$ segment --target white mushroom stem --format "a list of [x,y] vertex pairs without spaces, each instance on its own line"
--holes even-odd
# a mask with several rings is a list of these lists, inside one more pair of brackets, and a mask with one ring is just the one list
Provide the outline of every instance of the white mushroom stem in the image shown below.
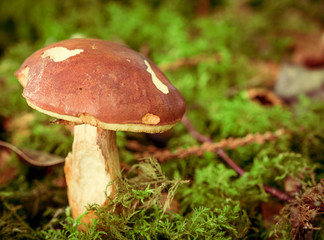
[[[101,205],[105,204],[108,196],[112,196],[115,190],[113,185],[108,186],[109,182],[115,180],[120,170],[119,157],[116,142],[116,135],[115,131],[106,130],[92,126],[88,124],[74,126],[74,139],[72,151],[67,157],[64,170],[65,170],[66,179],[68,190],[68,198],[73,218],[76,218],[85,212],[87,204],[97,204]],[[91,222],[92,217],[88,215],[82,219],[82,222],[87,223]]]

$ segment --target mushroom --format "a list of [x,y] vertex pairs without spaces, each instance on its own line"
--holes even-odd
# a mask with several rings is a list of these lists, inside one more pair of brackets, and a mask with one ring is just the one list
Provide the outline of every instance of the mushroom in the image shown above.
[[[71,153],[67,156],[64,169],[68,188],[68,198],[73,218],[76,218],[85,212],[88,204],[97,204],[102,205],[107,203],[107,196],[113,197],[115,189],[111,182],[119,175],[120,169],[118,150],[116,143],[116,131],[125,131],[155,133],[161,133],[173,127],[183,116],[185,109],[185,101],[178,91],[152,61],[138,53],[126,47],[107,41],[95,39],[70,39],[52,44],[37,51],[27,58],[15,74],[24,88],[23,95],[30,107],[55,118],[60,122],[74,124],[74,139]],[[89,213],[81,220],[85,223],[89,223],[93,216]]]

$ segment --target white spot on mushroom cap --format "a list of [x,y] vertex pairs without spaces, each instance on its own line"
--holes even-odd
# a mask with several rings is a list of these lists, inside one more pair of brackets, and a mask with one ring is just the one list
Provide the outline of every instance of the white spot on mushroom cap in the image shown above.
[[17,77],[18,77],[18,79],[22,86],[25,87],[27,85],[28,79],[28,75],[30,68],[31,67],[27,66],[22,70],[21,70]]
[[151,125],[155,125],[159,123],[160,121],[160,117],[156,115],[149,113],[145,114],[142,118],[142,123]]
[[169,92],[169,90],[167,86],[163,83],[158,78],[151,67],[148,61],[146,60],[144,60],[144,62],[147,67],[147,72],[149,72],[151,74],[152,78],[152,80],[154,84],[159,90],[165,94],[168,94]]
[[85,50],[81,49],[78,49],[70,50],[66,48],[62,47],[56,47],[45,50],[44,53],[40,56],[43,58],[50,57],[54,62],[58,62],[63,61],[71,57],[79,54]]

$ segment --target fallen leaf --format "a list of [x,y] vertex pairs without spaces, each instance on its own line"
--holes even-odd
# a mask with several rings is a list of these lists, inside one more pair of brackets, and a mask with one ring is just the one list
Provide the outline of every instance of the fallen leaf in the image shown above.
[[59,156],[40,151],[33,150],[27,149],[22,149],[17,147],[12,144],[0,140],[0,147],[5,148],[17,154],[19,158],[28,163],[35,166],[43,167],[47,167],[57,165],[65,162],[65,159]]
[[272,226],[277,222],[275,218],[279,215],[281,210],[283,207],[283,205],[281,203],[277,202],[273,202],[269,201],[271,202],[263,203],[261,205],[261,210],[264,223],[265,227],[268,228]]
[[258,103],[262,105],[271,106],[279,106],[283,105],[283,101],[274,93],[272,91],[265,89],[257,88],[254,88],[247,90],[248,95],[251,100]]

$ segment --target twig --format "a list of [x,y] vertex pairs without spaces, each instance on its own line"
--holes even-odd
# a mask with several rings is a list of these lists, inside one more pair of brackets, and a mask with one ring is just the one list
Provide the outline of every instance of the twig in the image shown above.
[[219,156],[230,166],[240,175],[238,176],[242,176],[245,172],[243,169],[230,158],[223,149],[218,149],[216,152],[218,155]]
[[291,199],[293,198],[275,188],[269,187],[271,186],[263,185],[264,190],[268,193],[282,201],[287,201]]
[[[198,132],[194,127],[189,120],[185,114],[183,118],[182,117],[182,122],[187,129],[190,134],[191,135],[198,141],[201,143],[207,142],[212,143],[213,143],[213,140],[208,136],[203,135]],[[216,150],[216,153],[229,165],[241,176],[244,174],[244,170],[239,166],[228,156],[224,150],[220,148]]]
[[[211,138],[201,134],[197,131],[186,116],[182,119],[182,122],[186,127],[189,133],[198,141],[202,143],[206,142],[211,143],[213,142]],[[216,153],[230,166],[240,175],[238,176],[243,176],[245,172],[238,164],[230,158],[222,148],[218,148],[217,150],[216,148]],[[263,185],[264,190],[271,195],[276,197],[282,201],[286,201],[290,199],[290,197],[286,194],[282,192],[275,188],[265,185]],[[285,132],[281,131],[277,133],[283,134]],[[270,137],[269,133],[267,137]]]
[[191,135],[198,141],[201,143],[208,142],[213,142],[211,138],[208,136],[203,135],[198,132],[194,127],[189,120],[186,115],[184,115],[181,122],[182,122],[187,129],[190,134]]
[[[170,159],[175,158],[185,158],[189,156],[194,155],[200,156],[207,152],[218,152],[222,153],[225,157],[224,152],[217,150],[226,148],[235,149],[238,147],[253,143],[257,143],[261,144],[267,141],[275,140],[285,132],[283,130],[279,130],[273,133],[271,132],[267,132],[263,134],[248,134],[247,136],[240,138],[232,138],[224,139],[219,142],[213,142],[212,140],[204,141],[202,145],[193,146],[186,149],[180,148],[173,152],[167,149],[161,150],[154,148],[146,148],[146,151],[142,151],[136,154],[136,158],[143,158],[151,156],[155,158],[160,162],[164,162]],[[234,167],[235,163],[231,161],[227,158],[224,158],[225,161],[229,160],[228,163],[230,165],[240,173],[243,173],[242,170],[239,170],[239,166]],[[128,147],[135,150],[141,149],[143,150],[143,147],[136,146],[133,142],[129,144],[128,143]],[[191,134],[196,131],[191,129]],[[200,135],[200,139],[203,139],[202,135]]]
[[[210,137],[203,135],[197,131],[186,116],[183,116],[182,122],[185,126],[190,134],[198,141],[203,144],[200,146],[195,146],[185,149],[180,148],[173,152],[169,150],[160,150],[157,148],[149,146],[150,147],[145,147],[141,145],[137,142],[131,141],[128,143],[128,147],[133,150],[141,152],[136,154],[136,158],[144,158],[150,156],[154,157],[161,163],[173,158],[183,158],[187,157],[191,155],[196,155],[200,156],[207,151],[211,152],[215,152],[233,169],[240,175],[238,176],[243,176],[245,172],[237,163],[228,156],[224,150],[224,148],[229,148],[234,149],[241,146],[256,142],[260,144],[264,143],[266,141],[276,140],[277,138],[285,133],[285,131],[281,129],[277,130],[275,133],[269,132],[264,133],[266,134],[249,134],[242,138],[235,138],[224,139],[219,142],[214,142]],[[263,187],[266,192],[276,197],[282,201],[286,201],[290,199],[288,195],[282,192],[275,188],[265,185]]]

